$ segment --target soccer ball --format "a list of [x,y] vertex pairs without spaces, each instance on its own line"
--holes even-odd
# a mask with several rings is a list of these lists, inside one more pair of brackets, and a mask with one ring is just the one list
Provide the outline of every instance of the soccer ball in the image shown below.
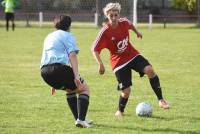
[[151,117],[153,112],[153,109],[150,103],[142,102],[138,104],[136,108],[136,115],[144,117]]

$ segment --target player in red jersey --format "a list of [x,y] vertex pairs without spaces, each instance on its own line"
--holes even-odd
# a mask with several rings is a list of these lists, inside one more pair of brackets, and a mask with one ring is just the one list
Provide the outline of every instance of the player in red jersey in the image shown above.
[[104,13],[108,20],[107,24],[104,25],[93,44],[92,50],[94,56],[96,60],[99,65],[99,74],[104,74],[105,68],[101,59],[100,54],[102,49],[107,48],[110,53],[110,60],[112,68],[118,81],[118,90],[122,90],[119,100],[119,104],[117,112],[114,114],[118,117],[124,116],[124,110],[128,100],[131,90],[130,86],[132,85],[132,81],[131,71],[132,69],[139,73],[141,77],[145,74],[148,76],[151,86],[155,93],[157,97],[159,102],[159,106],[165,109],[169,109],[169,104],[163,99],[162,92],[160,85],[159,79],[148,60],[143,57],[131,44],[129,38],[129,29],[135,32],[138,38],[142,38],[142,34],[139,32],[137,30],[128,19],[119,17],[121,7],[119,3],[108,3],[104,9]]

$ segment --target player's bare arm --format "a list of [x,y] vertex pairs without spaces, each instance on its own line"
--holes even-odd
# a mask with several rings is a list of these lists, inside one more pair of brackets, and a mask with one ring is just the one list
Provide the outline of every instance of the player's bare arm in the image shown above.
[[80,91],[83,87],[83,85],[80,81],[80,78],[78,70],[78,61],[77,57],[76,52],[71,52],[69,55],[70,62],[73,70],[75,79],[74,78],[75,83],[77,86]]
[[76,54],[76,52],[71,52],[69,55],[70,62],[74,73],[75,79],[78,78],[79,78],[78,67],[78,62]]
[[137,36],[137,37],[142,39],[142,35],[135,27],[134,25],[131,29],[133,31],[134,31]]
[[102,61],[99,53],[95,51],[94,50],[93,54],[97,63],[98,63],[99,67],[99,74],[102,75],[105,73],[105,68]]

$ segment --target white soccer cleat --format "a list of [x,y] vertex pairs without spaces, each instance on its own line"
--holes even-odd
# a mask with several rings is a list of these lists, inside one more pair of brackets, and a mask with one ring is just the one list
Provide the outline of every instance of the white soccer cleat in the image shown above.
[[93,125],[93,120],[85,119],[86,122],[91,125],[92,123]]
[[76,127],[85,128],[90,128],[92,126],[85,120],[86,121],[82,121],[78,119],[77,119],[75,123]]

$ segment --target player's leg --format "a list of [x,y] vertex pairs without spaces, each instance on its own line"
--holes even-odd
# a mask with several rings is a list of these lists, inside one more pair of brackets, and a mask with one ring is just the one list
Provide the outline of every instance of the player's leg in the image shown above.
[[71,111],[73,115],[75,120],[77,120],[78,116],[77,105],[77,97],[76,92],[72,91],[68,91],[67,95],[66,93],[66,98],[68,106],[69,106]]
[[9,13],[6,13],[5,15],[6,25],[6,29],[8,32],[9,28]]
[[15,29],[14,17],[14,13],[12,13],[11,15],[12,27],[13,32]]
[[135,64],[134,62],[134,64],[133,69],[138,72],[139,72],[140,76],[143,76],[145,73],[148,77],[150,82],[150,84],[153,90],[156,95],[158,100],[159,100],[159,104],[161,104],[162,101],[162,105],[160,105],[162,108],[169,108],[168,102],[164,101],[162,94],[162,90],[160,84],[159,78],[158,77],[154,71],[152,65],[148,62],[149,61],[142,56],[140,55],[138,56],[134,59]]
[[160,84],[159,78],[158,76],[154,71],[151,65],[147,65],[144,69],[144,73],[147,74],[148,78],[149,78],[150,84],[153,90],[156,95],[158,100],[159,100],[159,106],[165,109],[169,108],[169,104],[163,99],[162,90]]
[[[65,90],[67,91],[66,98],[68,99],[66,99],[72,113],[76,121],[76,125],[79,124],[77,125],[81,124],[80,127],[90,127],[89,123],[85,121],[85,118],[87,111],[89,103],[89,88],[85,83],[84,86],[84,90],[82,91],[78,91],[79,95],[79,96],[78,100],[76,95],[77,91],[77,88],[74,81],[74,76],[72,68],[68,66],[56,63],[57,64],[46,65],[42,67],[41,71],[41,75],[44,81],[54,89],[59,90]],[[78,119],[79,121],[79,118],[83,120],[84,121],[77,122]],[[81,80],[82,82],[84,81],[82,80]]]
[[[86,117],[88,109],[89,103],[89,88],[85,82],[84,84],[84,89],[82,91],[70,90],[66,90],[68,91],[67,96],[67,101],[70,108],[73,114],[76,121],[76,123],[75,121],[76,126],[81,127],[90,127],[89,123],[90,124],[92,124],[92,120],[87,120]],[[76,93],[78,93],[78,99]]]
[[63,66],[65,65],[61,66],[59,70],[60,70],[60,73],[57,74],[60,79],[61,79],[62,83],[62,84],[66,90],[67,92],[66,97],[67,103],[73,115],[75,120],[79,119],[78,118],[78,113],[77,104],[78,100],[77,96],[76,89],[77,88],[74,82],[74,76],[72,68],[68,66]]
[[124,116],[124,112],[126,105],[128,101],[128,99],[130,95],[131,91],[130,87],[129,87],[125,89],[121,92],[121,94],[119,98],[118,110],[116,111],[115,116],[120,117]]
[[78,118],[76,122],[76,126],[79,127],[91,127],[90,125],[91,121],[86,120],[87,110],[88,112],[89,100],[89,87],[84,80],[81,80],[81,81],[83,85],[83,89],[79,90],[78,88],[77,91],[78,95],[79,93],[77,105],[78,109]]
[[121,93],[119,98],[118,109],[115,114],[115,116],[120,117],[122,117],[124,115],[124,111],[128,101],[128,99],[130,95],[131,91],[130,86],[132,85],[131,78],[131,70],[126,66],[121,69],[115,72],[116,77],[118,81],[118,90],[121,90]]
[[[67,89],[71,89],[69,90],[67,90],[67,101],[70,108],[73,114],[76,121],[75,123],[77,127],[90,127],[90,125],[91,121],[85,119],[85,118],[87,114],[89,103],[89,87],[86,83],[81,77],[80,80],[80,81],[83,85],[83,89],[79,90],[76,85],[74,81],[74,76],[72,68],[68,66],[63,67],[65,68],[60,69],[62,72],[63,73],[58,75],[61,77],[62,77],[64,87]],[[78,93],[78,97],[77,99],[77,95]]]
[[[78,122],[77,121],[78,119],[80,123],[80,120],[82,120],[86,121],[87,124],[91,124],[94,122],[91,120],[85,119],[86,116],[89,103],[89,91],[89,90],[85,91],[88,92],[88,93],[86,93],[88,98],[86,102],[85,104],[85,102],[81,100],[82,96],[83,95],[79,95],[79,97],[77,100],[77,95],[75,89],[74,91],[70,90],[67,90],[68,93],[66,94],[67,98],[67,102],[71,110],[71,111],[73,114],[76,121],[75,124],[77,125]],[[87,88],[89,89],[88,85],[85,89]]]
[[73,89],[71,90],[67,90],[68,92],[66,95],[67,104],[69,105],[70,109],[71,110],[73,115],[76,121],[77,117],[78,119],[77,104],[77,98],[75,90],[76,89],[76,85],[75,85],[73,80],[74,78],[72,69],[70,67],[60,64],[52,64],[50,65],[46,65],[42,67],[41,71],[41,75],[43,79],[49,86],[53,87],[53,92],[51,93],[55,94],[55,90],[60,90]]
[[150,84],[156,95],[158,100],[159,100],[163,99],[162,92],[160,85],[160,82],[158,77],[155,73],[151,65],[147,65],[144,69],[144,73],[148,76],[150,83]]

